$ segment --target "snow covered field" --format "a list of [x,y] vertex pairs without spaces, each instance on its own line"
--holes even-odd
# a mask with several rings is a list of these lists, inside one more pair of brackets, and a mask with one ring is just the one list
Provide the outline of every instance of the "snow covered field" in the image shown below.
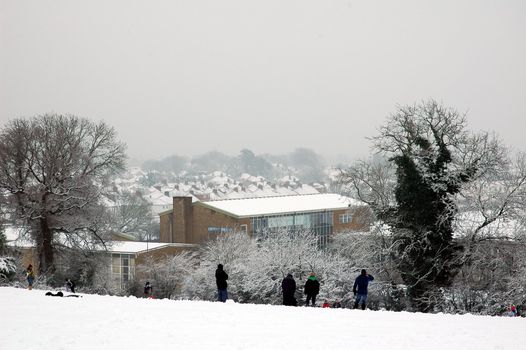
[[392,349],[526,349],[523,336],[526,325],[526,318],[441,315],[364,311],[358,310],[291,307],[208,302],[157,300],[90,295],[84,295],[80,298],[54,297],[45,296],[45,290],[29,290],[3,287],[0,290],[0,350],[23,349],[55,350],[62,349],[178,349],[286,349],[290,350],[325,349]]

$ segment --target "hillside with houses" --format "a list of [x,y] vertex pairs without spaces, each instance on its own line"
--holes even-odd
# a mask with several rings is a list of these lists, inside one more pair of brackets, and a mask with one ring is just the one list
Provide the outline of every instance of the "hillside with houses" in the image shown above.
[[[110,193],[130,192],[139,194],[151,205],[152,215],[156,217],[159,213],[172,208],[172,197],[179,196],[188,196],[200,201],[209,201],[231,199],[315,194],[329,192],[330,187],[329,183],[322,182],[304,183],[296,175],[288,175],[272,180],[259,176],[243,173],[238,178],[221,171],[203,172],[196,174],[191,174],[184,172],[177,174],[147,171],[139,167],[131,167],[118,178],[113,181]],[[107,196],[105,204],[109,207],[118,205]],[[146,180],[152,177],[153,174],[158,181],[151,184]],[[331,181],[328,176],[326,181]]]

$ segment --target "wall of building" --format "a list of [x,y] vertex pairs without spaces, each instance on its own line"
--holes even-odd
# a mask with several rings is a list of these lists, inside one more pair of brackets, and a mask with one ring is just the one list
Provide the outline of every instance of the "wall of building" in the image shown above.
[[194,243],[191,241],[191,237],[193,229],[193,214],[192,197],[173,197],[173,207],[172,230],[172,235],[173,243]]
[[190,241],[187,243],[194,243],[198,244],[214,238],[218,234],[209,232],[209,228],[227,228],[233,231],[240,229],[240,225],[249,224],[248,219],[244,219],[240,220],[209,208],[199,204],[195,204],[193,207],[193,232],[189,235]]
[[157,249],[155,249],[138,253],[136,256],[135,263],[137,267],[142,266],[150,260],[159,261],[183,252],[186,251],[194,251],[198,248],[195,246],[168,246]]
[[173,212],[165,212],[160,215],[160,240],[158,240],[162,243],[174,243],[173,238],[172,228],[173,216]]
[[[361,207],[354,207],[347,209],[335,210],[333,216],[333,232],[356,231],[368,231],[370,223],[371,217],[371,213],[368,207],[363,206]],[[351,216],[351,221],[347,223],[340,222],[340,215],[346,215],[346,214]]]

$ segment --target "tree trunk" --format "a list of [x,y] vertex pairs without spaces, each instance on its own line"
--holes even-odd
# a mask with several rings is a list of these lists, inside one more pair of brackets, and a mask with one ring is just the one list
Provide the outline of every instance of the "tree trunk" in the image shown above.
[[46,218],[41,218],[39,224],[39,228],[41,232],[39,241],[37,245],[38,263],[39,263],[38,270],[39,274],[53,274],[55,269],[54,264],[54,258],[52,241],[53,237],[53,233],[50,229]]

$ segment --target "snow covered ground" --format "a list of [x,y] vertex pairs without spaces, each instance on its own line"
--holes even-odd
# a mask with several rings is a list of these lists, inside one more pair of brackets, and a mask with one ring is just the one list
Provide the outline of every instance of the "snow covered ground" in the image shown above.
[[208,302],[157,300],[90,295],[83,295],[79,298],[45,296],[45,291],[1,287],[0,292],[0,350],[21,349],[55,350],[60,349],[218,349],[302,349],[368,349],[405,349],[526,349],[523,337],[526,319],[521,318],[445,315],[364,311],[359,310],[294,307]]

